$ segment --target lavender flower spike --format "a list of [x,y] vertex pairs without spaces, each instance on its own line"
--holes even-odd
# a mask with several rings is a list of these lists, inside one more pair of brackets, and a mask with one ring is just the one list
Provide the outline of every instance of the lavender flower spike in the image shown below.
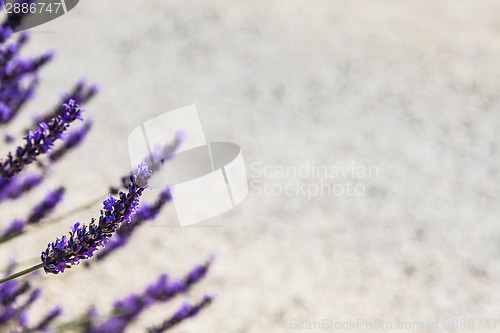
[[122,225],[117,231],[115,237],[112,238],[105,248],[100,251],[96,256],[96,260],[102,260],[110,254],[127,244],[134,231],[144,223],[150,220],[154,220],[158,215],[163,207],[171,198],[170,188],[168,187],[162,191],[153,205],[147,203],[142,205],[132,217],[130,223]]
[[46,153],[52,148],[55,141],[61,138],[64,131],[69,127],[70,123],[77,119],[82,119],[81,114],[82,110],[80,110],[73,100],[69,100],[68,104],[64,104],[66,111],[61,115],[55,118],[47,124],[43,122],[39,124],[39,128],[34,132],[30,131],[25,139],[26,143],[24,147],[18,147],[16,151],[15,158],[10,152],[5,161],[0,160],[0,176],[9,178],[21,172],[25,166],[37,160],[38,156]]
[[197,265],[185,276],[181,279],[170,279],[168,275],[164,274],[159,277],[154,283],[150,285],[140,294],[132,294],[122,300],[115,302],[112,317],[100,325],[95,326],[88,330],[88,332],[95,333],[123,333],[129,324],[134,320],[139,317],[144,310],[153,305],[159,303],[164,303],[169,301],[176,296],[187,292],[197,283],[203,279],[206,275],[212,262],[212,257],[208,262],[203,265]]
[[4,242],[23,233],[25,228],[27,224],[30,225],[39,223],[42,219],[49,215],[53,210],[62,200],[65,191],[64,187],[60,187],[57,189],[49,192],[43,200],[34,207],[27,221],[16,219],[10,223],[10,224],[3,233],[0,234],[0,243]]
[[211,304],[215,297],[211,296],[205,295],[199,303],[194,305],[190,305],[189,303],[185,302],[173,316],[169,319],[164,322],[161,326],[153,328],[149,328],[147,332],[150,333],[162,333],[183,321],[189,318],[196,316],[202,309]]
[[27,221],[27,224],[35,224],[39,222],[51,212],[58,204],[62,199],[64,195],[65,189],[64,187],[60,187],[53,191],[49,192],[42,202],[35,206]]
[[47,249],[41,253],[41,258],[43,267],[46,273],[52,273],[57,274],[74,265],[79,264],[81,259],[87,259],[93,256],[94,251],[103,246],[113,234],[118,229],[122,223],[128,223],[132,214],[137,210],[139,203],[139,198],[148,184],[151,174],[145,163],[141,163],[137,170],[137,175],[130,175],[130,182],[128,186],[128,195],[120,191],[118,200],[111,196],[103,202],[103,210],[101,210],[101,215],[97,224],[93,218],[88,227],[84,224],[82,225],[78,222],[72,227],[69,238],[65,236],[53,242],[49,243]]
[[0,202],[7,200],[11,200],[19,198],[23,194],[31,190],[41,184],[43,180],[43,176],[36,174],[31,174],[21,179],[20,176],[7,179],[5,178],[0,178]]
[[56,150],[52,151],[49,157],[52,162],[58,161],[72,149],[76,147],[82,143],[90,130],[93,124],[92,122],[87,120],[87,122],[80,128],[76,130],[69,133],[67,137],[64,141],[64,145]]

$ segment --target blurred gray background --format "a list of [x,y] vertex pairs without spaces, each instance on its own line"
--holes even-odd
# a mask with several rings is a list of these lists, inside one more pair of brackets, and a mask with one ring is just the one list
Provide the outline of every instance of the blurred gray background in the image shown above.
[[[326,319],[344,323],[361,319],[374,322],[418,322],[439,321],[439,330],[445,330],[446,320],[500,319],[500,228],[497,220],[499,211],[500,41],[499,1],[289,1],[119,1],[84,1],[63,17],[33,29],[32,42],[25,54],[56,49],[57,59],[42,72],[42,87],[29,109],[42,112],[82,76],[102,87],[100,95],[85,107],[96,124],[85,144],[57,167],[50,182],[68,186],[68,197],[58,213],[95,198],[130,168],[127,143],[129,132],[148,119],[185,105],[196,104],[208,141],[232,141],[242,148],[251,190],[246,200],[235,209],[192,227],[180,228],[172,204],[153,222],[140,229],[127,248],[88,271],[81,264],[60,276],[43,276],[44,305],[64,304],[68,318],[96,302],[104,312],[115,299],[140,290],[165,270],[177,276],[215,252],[218,257],[211,273],[189,296],[193,301],[204,292],[218,293],[218,300],[196,319],[177,327],[176,332],[218,332],[249,333],[302,331],[292,325]],[[97,205],[17,241],[19,245],[11,254],[22,260],[36,259],[49,240],[64,234],[75,220],[84,222],[97,215],[101,205]],[[373,165],[379,171],[372,177],[281,176],[269,171],[298,168],[307,164],[332,168]],[[332,185],[349,181],[364,188],[363,195],[265,193],[265,188],[283,189],[288,184],[320,184]],[[180,299],[168,306],[152,309],[130,329],[131,333],[161,322],[180,304]],[[427,326],[412,331],[433,331]],[[355,331],[372,331],[359,326]]]

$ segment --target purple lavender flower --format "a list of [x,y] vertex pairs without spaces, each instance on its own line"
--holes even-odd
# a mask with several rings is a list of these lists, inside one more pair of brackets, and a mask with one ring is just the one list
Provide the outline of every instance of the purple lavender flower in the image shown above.
[[15,220],[11,222],[7,228],[3,232],[0,236],[0,243],[10,239],[11,238],[21,234],[24,230],[26,224],[24,220],[19,219],[15,219]]
[[63,95],[61,103],[58,103],[54,109],[43,116],[37,116],[33,118],[37,123],[42,122],[47,122],[56,117],[65,111],[65,110],[62,104],[66,101],[71,99],[75,101],[75,103],[80,105],[85,103],[92,99],[99,91],[98,87],[95,85],[88,85],[84,80],[80,80],[75,86],[72,91]]
[[148,329],[148,333],[162,333],[171,328],[177,325],[183,321],[189,318],[196,316],[201,310],[209,305],[213,302],[214,298],[215,297],[211,296],[205,295],[202,300],[198,303],[194,305],[185,302],[173,316],[167,320],[160,326]]
[[67,130],[71,122],[77,119],[81,119],[81,111],[72,99],[65,106],[67,111],[60,116],[56,117],[48,124],[43,122],[39,124],[39,128],[35,132],[29,131],[28,136],[25,138],[26,142],[26,146],[17,148],[15,158],[10,152],[5,161],[0,161],[0,174],[2,177],[9,178],[21,172],[25,166],[37,160],[38,156],[46,153],[52,148],[55,141],[61,138],[63,133]]
[[7,323],[16,317],[17,311],[15,307],[11,306],[5,306],[0,313],[0,325],[3,325]]
[[139,203],[139,198],[148,185],[148,181],[151,175],[145,164],[140,164],[137,175],[131,175],[127,194],[120,192],[118,200],[111,196],[103,202],[103,209],[97,225],[93,218],[88,227],[77,222],[71,229],[70,237],[63,236],[62,238],[48,244],[47,249],[41,253],[41,258],[43,266],[46,273],[52,273],[57,274],[74,265],[79,263],[81,259],[91,258],[98,247],[102,247],[119,227],[122,223],[128,223],[132,214],[136,211]]
[[116,234],[96,256],[96,260],[101,260],[119,248],[125,246],[132,235],[135,229],[142,225],[145,222],[155,219],[163,207],[171,198],[170,190],[168,187],[162,191],[153,205],[147,204],[143,204],[132,217],[130,223],[124,224],[117,230]]
[[[163,165],[165,161],[173,157],[175,152],[182,143],[184,139],[184,137],[181,131],[179,131],[174,138],[174,141],[170,144],[163,146],[155,146],[153,152],[149,155],[144,157],[143,162],[147,163],[147,165],[153,173],[159,170]],[[128,176],[122,176],[121,179],[121,186],[126,188],[128,183]],[[110,193],[114,194],[118,193],[119,189],[114,186],[110,188]]]
[[29,332],[45,332],[53,321],[63,313],[62,308],[58,306],[57,306],[51,310],[41,321],[41,322],[32,329],[26,330]]
[[30,289],[30,286],[28,282],[25,282],[21,284],[16,281],[12,280],[0,285],[0,305],[7,306],[15,302],[18,296],[22,295]]
[[178,294],[187,292],[191,287],[205,277],[212,262],[211,258],[206,264],[195,266],[183,279],[170,282],[168,276],[163,274],[157,281],[157,282],[149,286],[144,295],[149,299],[155,301],[160,301],[164,302],[168,301]]
[[65,189],[64,187],[60,187],[53,191],[49,192],[42,202],[35,206],[31,214],[27,220],[26,224],[35,224],[39,222],[51,212],[61,201],[64,195]]
[[0,28],[0,125],[5,124],[13,120],[26,102],[31,99],[38,83],[38,71],[53,58],[53,54],[48,52],[37,57],[24,59],[20,55],[20,49],[28,42],[28,36],[25,32],[20,34],[9,43],[4,43],[11,35],[10,27],[8,27],[8,22],[4,22]]
[[17,199],[23,194],[31,190],[41,184],[43,180],[43,176],[35,174],[31,174],[21,179],[18,175],[11,178],[0,178],[0,202],[7,200]]
[[63,197],[65,190],[63,186],[53,191],[50,191],[42,201],[34,207],[30,215],[26,221],[20,219],[16,219],[12,221],[5,231],[0,235],[0,243],[10,239],[21,234],[25,230],[26,225],[39,223],[42,219],[49,215],[52,211],[61,201]]
[[147,308],[159,302],[167,302],[177,295],[187,292],[191,287],[205,277],[212,262],[210,259],[206,264],[197,266],[188,273],[183,279],[173,280],[171,281],[166,274],[161,275],[154,283],[149,286],[140,294],[133,294],[122,300],[115,302],[113,310],[113,316],[101,325],[95,326],[91,324],[87,331],[91,333],[122,333],[131,322],[139,316]]
[[75,130],[69,133],[65,139],[63,145],[59,148],[52,151],[49,157],[52,162],[58,161],[71,150],[81,144],[86,137],[92,126],[93,125],[91,121],[87,121],[82,127]]
[[[28,282],[19,283],[21,282],[12,280],[4,283],[0,285],[0,326],[5,324],[16,318],[22,310],[17,307],[16,304],[18,297],[24,294],[31,288]],[[10,268],[6,275],[12,274]]]
[[[4,21],[0,26],[0,44],[1,44],[5,41],[11,37],[12,33],[10,26],[8,26],[8,21]],[[3,10],[3,4],[1,0],[0,2],[0,12],[2,8]]]
[[24,303],[20,303],[18,298],[30,290],[30,286],[28,282],[21,283],[14,280],[12,280],[5,283],[0,286],[0,304],[3,306],[0,309],[0,326],[12,321],[15,320],[21,327],[26,328],[27,318],[26,310],[38,299],[41,293],[39,288],[32,290]]

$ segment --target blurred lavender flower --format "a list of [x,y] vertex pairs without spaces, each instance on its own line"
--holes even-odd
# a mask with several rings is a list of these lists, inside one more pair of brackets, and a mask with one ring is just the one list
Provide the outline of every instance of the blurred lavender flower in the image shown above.
[[65,105],[66,110],[62,115],[58,116],[48,123],[41,122],[38,129],[34,132],[30,131],[25,139],[26,141],[25,147],[17,147],[15,158],[10,152],[5,161],[0,160],[0,176],[9,178],[21,172],[25,166],[37,160],[38,156],[46,153],[52,148],[55,141],[61,138],[64,132],[74,120],[78,119],[82,120],[81,111],[72,99]]
[[[177,150],[184,140],[184,135],[182,131],[178,131],[175,136],[173,142],[169,144],[162,147],[158,145],[154,147],[153,152],[149,155],[144,157],[142,161],[146,163],[153,173],[157,172],[162,167],[165,162],[170,159],[174,156],[174,152]],[[121,185],[123,188],[127,188],[128,180],[128,176],[122,176],[121,179]],[[110,193],[114,194],[118,193],[119,189],[113,186],[110,189]]]
[[183,321],[189,318],[196,316],[202,309],[211,304],[215,297],[211,296],[205,295],[202,300],[198,303],[194,305],[185,302],[175,314],[161,325],[153,328],[149,328],[147,332],[150,333],[162,333],[178,324]]
[[62,103],[70,99],[75,101],[75,103],[80,105],[85,103],[92,99],[99,91],[97,85],[89,85],[83,79],[78,82],[70,93],[65,93],[62,98],[61,102],[56,105],[53,110],[49,112],[42,116],[36,116],[33,118],[36,123],[47,122],[56,117],[65,111],[65,109]]
[[45,272],[57,274],[74,265],[79,263],[81,259],[91,258],[98,247],[103,246],[122,223],[128,223],[132,214],[136,211],[139,203],[139,199],[147,185],[151,174],[144,162],[138,168],[137,176],[131,175],[127,194],[120,192],[118,200],[110,195],[108,199],[102,202],[105,209],[101,210],[101,215],[97,224],[92,220],[88,227],[77,222],[72,228],[69,239],[65,236],[49,244],[46,250],[42,252],[41,259]]
[[[29,291],[31,287],[28,282],[23,282],[12,280],[0,285],[0,326],[17,319],[19,323],[24,323],[26,316],[24,312],[38,297],[40,294],[40,290],[36,289],[31,292],[28,298],[23,304],[19,305],[18,297]],[[8,270],[7,275],[11,273],[11,269]],[[15,262],[11,262],[11,266],[14,266]]]
[[41,202],[34,207],[30,215],[26,221],[20,219],[16,219],[10,223],[10,224],[6,229],[0,236],[0,243],[10,239],[21,234],[24,230],[26,225],[39,223],[42,219],[49,215],[58,204],[62,201],[65,190],[63,186],[53,191],[50,191]]
[[62,308],[58,306],[57,306],[51,310],[41,321],[39,324],[38,324],[33,328],[25,330],[23,333],[40,332],[45,332],[49,329],[49,325],[58,317],[63,313]]
[[39,185],[43,180],[43,176],[36,174],[32,174],[24,177],[16,176],[9,178],[4,178],[0,177],[0,202],[10,199],[17,199],[23,194],[31,190]]
[[37,57],[29,59],[22,58],[19,54],[20,49],[28,42],[28,35],[25,33],[20,34],[15,41],[8,44],[3,42],[12,35],[6,20],[0,27],[0,125],[8,123],[15,118],[21,108],[33,95],[38,82],[38,71],[53,58],[53,54],[48,52]]
[[26,224],[24,220],[18,219],[13,220],[9,225],[3,232],[0,236],[0,243],[10,239],[16,236],[21,234],[24,230]]
[[49,159],[53,162],[58,161],[72,149],[76,147],[81,144],[86,137],[88,133],[92,127],[93,123],[91,121],[87,121],[82,127],[72,131],[68,135],[65,139],[62,147],[58,148],[51,152]]
[[52,210],[56,207],[58,203],[60,203],[64,195],[65,189],[64,187],[60,187],[53,191],[49,192],[42,202],[37,205],[33,210],[26,222],[28,224],[35,224],[41,221],[45,217],[52,212]]
[[167,302],[177,295],[187,292],[193,285],[197,283],[205,277],[212,262],[212,258],[206,264],[197,266],[193,269],[182,279],[170,281],[166,274],[160,276],[158,280],[149,286],[139,295],[133,294],[122,300],[115,302],[113,310],[113,316],[100,325],[95,326],[91,324],[87,331],[90,333],[122,333],[130,323],[134,320],[147,308],[159,302]]

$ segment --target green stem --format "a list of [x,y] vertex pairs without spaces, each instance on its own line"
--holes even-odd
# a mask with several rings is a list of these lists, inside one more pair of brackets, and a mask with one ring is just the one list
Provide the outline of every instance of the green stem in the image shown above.
[[8,276],[4,278],[0,279],[0,284],[19,277],[26,274],[30,273],[43,267],[43,263],[41,263],[32,267],[19,272]]

